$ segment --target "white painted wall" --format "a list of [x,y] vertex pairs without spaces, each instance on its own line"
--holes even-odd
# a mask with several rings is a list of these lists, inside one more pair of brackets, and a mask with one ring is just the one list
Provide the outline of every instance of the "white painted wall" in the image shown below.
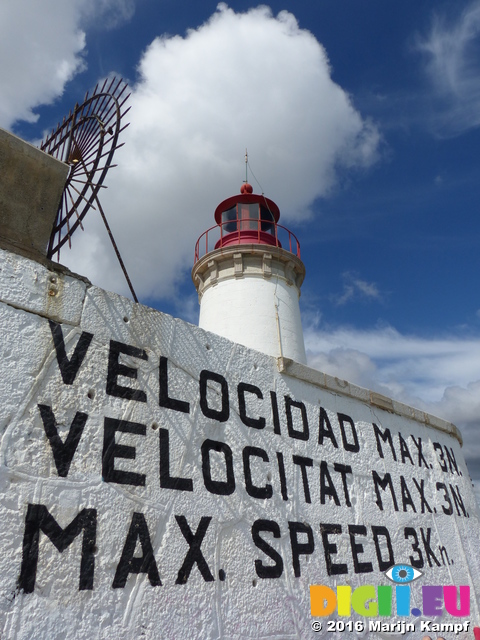
[[[412,584],[412,606],[418,606],[422,585],[468,585],[471,590],[469,622],[478,625],[480,587],[479,516],[460,445],[451,425],[300,365],[280,372],[275,359],[115,295],[50,271],[31,261],[0,252],[0,636],[9,640],[206,639],[345,637],[342,633],[327,633],[327,620],[318,634],[311,630],[309,585],[390,585],[379,567],[372,526],[384,526],[388,532],[396,562],[409,562],[415,542],[408,532],[415,531],[424,563],[423,576]],[[62,532],[70,524],[81,513],[96,514],[96,543],[79,535],[61,552]],[[267,519],[280,535],[265,531],[260,536],[283,559],[280,577],[261,578],[262,568],[280,565],[255,544],[252,528]],[[299,576],[295,577],[291,532],[302,526],[312,533],[312,552],[299,556]],[[137,536],[146,525],[161,585],[133,559],[145,556]],[[193,536],[201,537],[200,548],[205,565],[194,563],[187,580],[176,585]],[[371,564],[372,572],[355,573],[349,524],[364,526],[366,535],[353,538],[360,561]],[[399,510],[395,510],[390,490],[375,489],[374,472],[381,479],[389,473]],[[89,545],[94,549],[93,588],[78,589],[84,543],[83,579],[93,576]],[[320,406],[331,423],[331,435],[319,443]],[[388,444],[376,441],[373,423],[391,434],[396,461]],[[347,574],[327,574],[328,542],[333,563],[346,564]],[[75,420],[84,424],[75,450],[67,439]],[[47,439],[48,416],[54,415],[59,440]],[[341,526],[341,532],[322,540],[321,524]],[[84,347],[92,335],[81,364],[73,355],[82,335]],[[384,634],[350,632],[347,638],[384,638]],[[59,459],[71,460],[67,475],[59,476]],[[440,566],[426,556],[427,537]],[[403,637],[420,638],[420,618],[412,617],[418,630]],[[463,507],[453,505],[452,490],[462,497]],[[233,477],[227,478],[225,462],[231,459]],[[34,568],[36,532],[39,540],[38,563]],[[165,437],[169,437],[169,475],[165,450]],[[446,461],[446,452],[455,457],[457,469]],[[449,562],[440,558],[439,546],[445,547]],[[278,421],[274,417],[272,397],[278,402]],[[252,487],[265,491],[264,497],[254,497]],[[307,534],[298,534],[298,544],[307,542]],[[137,541],[129,556],[127,540]],[[455,637],[472,639],[471,630]],[[171,477],[184,479],[175,489]],[[124,585],[117,574],[126,568]],[[369,621],[354,614],[351,621]],[[413,480],[423,489],[424,502]],[[251,466],[251,480],[243,459]],[[456,620],[445,614],[441,622]],[[49,325],[49,317],[62,326]]]
[[259,277],[249,277],[219,281],[215,286],[209,287],[203,292],[200,309],[199,326],[241,344],[275,357],[285,356],[301,363],[306,363],[306,359],[299,305],[299,292],[296,286],[287,284],[284,279],[273,276],[269,281]]

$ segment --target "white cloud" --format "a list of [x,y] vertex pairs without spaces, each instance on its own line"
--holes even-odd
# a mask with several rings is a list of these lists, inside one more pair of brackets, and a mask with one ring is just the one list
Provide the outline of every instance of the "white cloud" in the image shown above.
[[79,4],[83,21],[87,27],[97,26],[101,29],[113,29],[129,21],[133,16],[135,12],[135,0],[76,0]]
[[341,328],[330,331],[313,326],[304,330],[309,365],[323,371],[367,388],[375,390],[450,421],[460,428],[464,439],[464,454],[469,462],[470,473],[480,481],[480,442],[478,438],[480,423],[480,339],[451,337],[424,338],[419,336],[403,335],[391,327],[386,327],[364,331],[347,328]]
[[[425,338],[417,336],[402,335],[392,327],[386,327],[365,331],[347,328],[339,328],[332,331],[325,331],[306,328],[305,334],[307,347],[313,354],[330,352],[336,350],[351,350],[366,354],[375,364],[376,377],[370,379],[371,383],[378,384],[381,379],[385,385],[395,382],[402,385],[406,393],[411,399],[416,395],[429,402],[438,402],[447,386],[458,384],[464,386],[480,377],[480,343],[479,339],[441,338]],[[415,393],[416,388],[420,393]]]
[[0,58],[2,62],[0,69],[0,126],[9,129],[19,120],[34,122],[39,118],[34,111],[37,106],[50,104],[63,93],[65,86],[74,76],[85,68],[86,27],[94,25],[100,29],[112,28],[131,18],[135,7],[133,0],[12,0],[0,3]]
[[437,132],[447,135],[454,135],[472,127],[480,126],[480,66],[478,54],[480,43],[480,1],[476,0],[469,4],[456,20],[448,20],[445,16],[435,15],[430,32],[427,36],[417,38],[416,49],[424,55],[425,69],[435,91],[436,115],[434,122]]
[[60,0],[16,0],[12,2],[1,2],[0,7],[0,58],[2,62],[0,69],[0,127],[9,128],[17,120],[35,121],[37,117],[32,111],[37,105],[50,103],[61,94],[66,82],[83,67],[83,59],[81,54],[85,45],[85,33],[79,28],[79,16],[77,3]]
[[345,272],[342,275],[344,281],[343,292],[335,298],[334,302],[337,306],[341,306],[354,299],[359,298],[374,300],[381,300],[381,295],[376,284],[363,280],[355,274],[350,272]]
[[[246,146],[257,176],[268,195],[281,206],[283,222],[307,216],[315,198],[327,194],[335,183],[338,167],[368,167],[376,158],[379,135],[373,124],[363,121],[344,90],[332,81],[326,52],[310,32],[300,29],[293,15],[284,11],[275,17],[263,6],[239,15],[222,4],[206,23],[182,36],[156,38],[147,48],[139,64],[140,79],[132,89],[130,123],[123,138],[126,144],[116,157],[119,167],[107,177],[108,190],[101,198],[139,297],[157,298],[174,293],[174,284],[184,278],[192,264],[195,239],[214,222],[213,212],[220,200],[237,192],[243,178],[243,154]],[[108,250],[87,261],[85,255],[92,236],[98,234],[105,247],[109,240],[91,213],[85,234],[77,233],[71,255],[64,251],[61,259],[105,288],[126,292],[123,278],[114,261],[109,269],[102,265]]]

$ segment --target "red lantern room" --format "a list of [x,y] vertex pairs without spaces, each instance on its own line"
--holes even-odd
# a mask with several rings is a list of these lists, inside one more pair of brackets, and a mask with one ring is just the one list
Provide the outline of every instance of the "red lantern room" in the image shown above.
[[203,233],[196,242],[194,264],[203,256],[215,250],[237,245],[267,245],[279,248],[291,253],[300,259],[300,245],[295,235],[290,231],[278,223],[280,216],[280,210],[274,202],[262,194],[254,194],[252,186],[247,182],[243,182],[239,194],[230,197],[220,203],[215,210],[215,220],[217,224]]
[[276,231],[276,225],[280,216],[280,211],[275,203],[262,195],[254,194],[252,186],[248,183],[243,183],[239,195],[228,198],[218,205],[215,212],[215,220],[221,228],[221,237],[215,245],[215,249],[235,244],[264,244],[276,246],[281,246]]

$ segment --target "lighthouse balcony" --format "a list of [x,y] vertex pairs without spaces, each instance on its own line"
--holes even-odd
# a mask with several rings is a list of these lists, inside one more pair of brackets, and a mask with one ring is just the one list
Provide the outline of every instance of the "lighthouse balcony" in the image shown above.
[[300,244],[295,234],[285,227],[272,220],[266,220],[260,217],[251,218],[242,216],[242,218],[224,219],[220,222],[203,233],[198,239],[195,246],[195,263],[205,255],[215,250],[236,245],[267,245],[281,248],[300,258]]

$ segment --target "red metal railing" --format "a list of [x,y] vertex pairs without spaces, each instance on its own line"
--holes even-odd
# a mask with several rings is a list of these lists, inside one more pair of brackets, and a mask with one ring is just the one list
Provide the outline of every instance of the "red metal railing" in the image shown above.
[[[274,222],[251,218],[243,218],[238,221],[227,221],[210,228],[199,237],[195,246],[194,264],[205,255],[216,249],[237,244],[260,244],[280,247],[301,258],[300,249],[300,244],[295,234],[285,227]],[[227,231],[223,228],[233,224],[238,227],[233,231]]]

